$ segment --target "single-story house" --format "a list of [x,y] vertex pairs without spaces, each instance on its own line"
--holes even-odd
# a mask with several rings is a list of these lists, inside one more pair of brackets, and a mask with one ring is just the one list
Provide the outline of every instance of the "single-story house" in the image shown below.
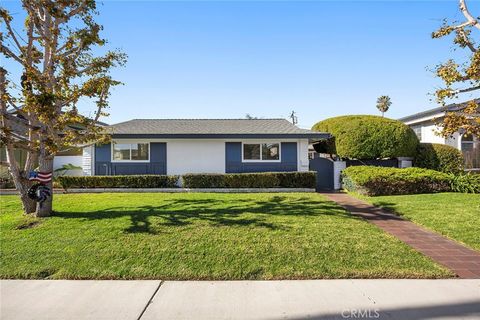
[[466,135],[461,132],[455,133],[452,137],[446,138],[436,134],[439,132],[439,128],[436,124],[439,120],[440,122],[447,112],[461,112],[465,105],[466,104],[452,104],[445,107],[438,107],[401,118],[399,120],[410,126],[414,130],[421,143],[435,143],[449,145],[458,149],[463,153],[465,160],[465,166],[467,170],[480,170],[480,138],[472,135]]
[[156,174],[180,175],[188,173],[236,173],[282,171],[309,171],[308,148],[310,142],[327,138],[330,134],[301,129],[284,119],[135,119],[107,127],[111,135],[111,143],[99,145],[91,145],[83,149],[83,171],[85,175],[111,175]]

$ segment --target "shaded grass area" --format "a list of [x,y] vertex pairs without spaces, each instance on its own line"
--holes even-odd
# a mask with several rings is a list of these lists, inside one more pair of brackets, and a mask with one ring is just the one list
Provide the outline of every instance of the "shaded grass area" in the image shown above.
[[394,196],[389,196],[367,197],[354,194],[353,195],[404,217],[416,223],[469,246],[473,249],[480,250],[480,195],[476,194],[448,193],[438,193],[436,194],[425,194]]
[[100,279],[301,279],[326,278],[428,278],[453,276],[450,272],[374,226],[350,214],[318,194],[204,194],[163,194],[155,193],[55,195],[54,216],[40,221],[21,215],[19,200],[14,196],[1,196],[1,254],[0,277],[7,278]]

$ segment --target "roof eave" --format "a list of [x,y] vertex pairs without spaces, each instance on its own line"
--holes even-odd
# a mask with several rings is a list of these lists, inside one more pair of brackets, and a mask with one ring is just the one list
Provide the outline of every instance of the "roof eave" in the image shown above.
[[276,139],[280,138],[301,139],[325,139],[330,137],[330,133],[312,132],[310,133],[290,133],[268,134],[140,134],[118,133],[113,133],[111,138],[122,139],[243,139],[258,139],[271,138]]

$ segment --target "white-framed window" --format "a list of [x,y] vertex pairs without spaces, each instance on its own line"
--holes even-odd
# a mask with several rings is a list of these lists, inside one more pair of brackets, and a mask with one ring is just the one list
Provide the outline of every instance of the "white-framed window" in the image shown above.
[[143,143],[120,143],[112,142],[112,162],[149,162],[150,158],[150,143],[147,142]]
[[281,142],[243,142],[242,145],[242,162],[281,162]]

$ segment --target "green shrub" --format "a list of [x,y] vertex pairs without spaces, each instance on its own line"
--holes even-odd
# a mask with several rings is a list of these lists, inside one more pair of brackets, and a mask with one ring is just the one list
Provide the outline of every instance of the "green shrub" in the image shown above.
[[223,174],[186,174],[182,176],[182,183],[183,187],[188,188],[225,188],[225,180]]
[[14,180],[9,177],[0,177],[0,189],[15,189],[15,186],[13,181]]
[[0,189],[14,189],[15,187],[13,180],[9,172],[8,166],[3,164],[0,164]]
[[451,175],[444,173],[432,170],[420,168],[409,168],[403,169],[395,168],[364,166],[353,166],[345,169],[342,173],[342,177],[343,187],[347,190],[370,196],[411,194],[443,192],[451,191]]
[[178,176],[154,175],[118,175],[114,176],[61,176],[57,177],[57,180],[64,189],[73,188],[173,188],[177,187]]
[[452,191],[464,193],[480,193],[480,174],[462,174],[460,175],[453,175],[451,181],[451,185]]
[[298,188],[316,188],[316,181],[317,173],[312,171],[313,172],[289,172],[275,173],[279,180],[279,184],[281,187]]
[[316,184],[316,172],[268,172],[264,173],[250,173],[228,174],[187,174],[182,176],[183,180],[183,186],[186,188],[276,188],[280,187],[287,188],[315,188]]
[[457,149],[448,145],[429,143],[421,143],[418,148],[416,157],[415,158],[415,166],[449,173],[461,173],[464,169],[464,161],[463,154]]
[[403,157],[414,157],[418,144],[418,139],[411,128],[399,121],[376,116],[366,115],[354,115],[352,116],[343,116],[331,118],[319,122],[312,127],[313,131],[327,132],[332,134],[335,138],[335,143],[327,153],[337,154],[339,157],[349,159],[377,159]]
[[277,174],[273,173],[246,173],[242,174],[225,174],[223,178],[223,182],[226,188],[265,188],[280,187],[280,180]]

